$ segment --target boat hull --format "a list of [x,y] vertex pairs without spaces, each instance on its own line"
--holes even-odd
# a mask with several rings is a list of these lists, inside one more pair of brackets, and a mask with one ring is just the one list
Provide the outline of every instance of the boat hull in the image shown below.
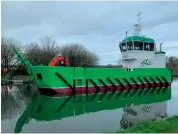
[[129,71],[122,68],[93,68],[71,67],[60,67],[36,66],[30,68],[34,78],[34,82],[38,85],[40,93],[44,95],[49,95],[55,97],[65,97],[82,98],[82,102],[86,101],[90,101],[117,100],[121,101],[123,99],[125,100],[124,105],[133,103],[134,105],[145,104],[164,101],[171,99],[171,71],[166,68],[135,68]]

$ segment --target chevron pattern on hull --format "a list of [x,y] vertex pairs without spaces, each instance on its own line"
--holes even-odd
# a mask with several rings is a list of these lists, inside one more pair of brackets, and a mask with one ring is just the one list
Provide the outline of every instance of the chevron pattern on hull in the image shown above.
[[30,69],[35,80],[34,82],[38,85],[40,93],[43,95],[45,95],[53,97],[73,99],[74,103],[81,102],[95,102],[102,101],[100,102],[112,101],[118,103],[118,101],[124,103],[118,106],[125,106],[126,104],[133,103],[136,105],[139,104],[145,104],[164,101],[171,99],[171,71],[166,68],[136,68],[128,70],[121,68],[94,68],[72,67],[58,67],[36,66],[32,66]]
[[165,93],[166,89],[171,86],[171,82],[164,82],[158,83],[154,82],[156,83],[144,83],[140,84],[118,85],[111,85],[97,86],[81,87],[75,87],[74,89],[74,93],[73,90],[70,88],[47,88],[39,87],[39,90],[41,94],[47,93],[46,94],[50,93],[51,90],[53,90],[57,93],[56,94],[55,96],[62,97],[74,95],[84,95],[98,93],[102,93],[104,94],[108,92],[114,93],[121,92],[125,92],[134,91],[136,93],[138,91],[142,92],[144,89],[148,91],[147,92],[145,95],[148,93],[151,94],[159,88],[159,90],[157,90],[157,93]]

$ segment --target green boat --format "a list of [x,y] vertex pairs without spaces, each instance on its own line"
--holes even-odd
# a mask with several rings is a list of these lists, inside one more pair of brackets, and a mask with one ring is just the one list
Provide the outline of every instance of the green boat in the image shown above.
[[31,80],[38,86],[40,95],[38,94],[32,98],[32,101],[28,105],[26,109],[18,120],[14,132],[20,132],[24,124],[28,123],[31,119],[35,119],[38,121],[47,121],[58,120],[67,117],[75,116],[87,113],[95,112],[103,110],[111,110],[119,108],[123,108],[129,106],[135,106],[143,104],[151,104],[158,102],[164,102],[171,99],[171,70],[165,67],[166,63],[165,52],[161,50],[161,45],[159,51],[156,50],[156,44],[154,39],[140,35],[139,33],[141,29],[140,24],[135,24],[135,33],[131,36],[126,36],[124,40],[119,43],[120,50],[122,54],[123,68],[102,68],[59,66],[43,66],[45,65],[33,66],[29,61],[24,59],[21,53],[17,49],[13,47],[14,52],[17,54],[19,60],[25,65]]
[[69,97],[52,97],[36,94],[29,103],[24,111],[18,119],[15,127],[14,132],[17,133],[21,132],[25,124],[29,124],[31,120],[35,120],[39,122],[46,122],[50,121],[59,120],[63,119],[67,117],[73,117],[81,115],[100,111],[105,110],[111,110],[119,108],[124,106],[123,100],[117,103],[114,103],[114,100],[110,101],[103,101],[99,103],[98,102],[84,103],[75,103],[74,104],[73,99],[69,99]]
[[171,99],[171,71],[167,68],[165,68],[165,53],[161,50],[156,52],[156,45],[154,39],[139,35],[139,24],[135,25],[136,29],[136,33],[134,35],[127,37],[119,44],[122,55],[123,63],[123,68],[99,68],[81,67],[59,66],[46,66],[42,65],[36,66],[31,65],[29,61],[25,60],[18,50],[13,47],[14,50],[17,55],[19,60],[25,65],[29,75],[31,79],[38,87],[39,91],[42,95],[46,95],[54,97],[65,98],[67,97],[72,99],[75,103],[85,103],[113,101],[113,103],[119,104],[123,107],[131,104],[135,105],[146,104],[165,101]]

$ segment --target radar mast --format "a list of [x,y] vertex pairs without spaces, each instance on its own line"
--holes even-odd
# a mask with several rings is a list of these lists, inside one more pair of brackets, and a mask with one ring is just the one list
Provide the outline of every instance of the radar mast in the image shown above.
[[138,23],[134,25],[135,34],[134,32],[135,35],[140,35],[142,23],[141,22],[142,17],[141,19],[140,15],[143,13],[141,12],[137,14],[138,19]]

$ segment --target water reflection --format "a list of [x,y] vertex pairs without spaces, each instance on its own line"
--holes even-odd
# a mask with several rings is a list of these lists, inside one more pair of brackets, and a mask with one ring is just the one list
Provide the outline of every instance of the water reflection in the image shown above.
[[73,117],[84,114],[94,112],[100,111],[108,109],[115,109],[119,107],[120,106],[119,102],[115,104],[114,103],[114,102],[110,100],[111,101],[102,102],[94,101],[81,103],[79,100],[82,97],[76,98],[78,97],[51,97],[40,95],[37,92],[32,98],[32,99],[23,113],[18,120],[16,124],[15,130],[16,134],[17,132],[21,132],[24,125],[24,124],[28,124],[31,119],[34,119],[38,121],[49,121],[60,120],[63,118],[69,117]]
[[[25,108],[27,104],[30,100],[34,93],[37,92],[37,88],[33,88],[36,86],[34,85],[18,85],[14,86],[10,85],[11,86],[2,86],[1,95],[1,120],[4,121],[4,120],[13,118],[13,117],[18,115],[22,113],[19,111],[21,111]],[[32,90],[33,89],[35,90]]]
[[[178,107],[176,107],[173,103],[169,103],[173,101],[171,100],[177,99],[178,95],[176,90],[178,87],[178,79],[174,78],[174,82],[172,84],[172,97],[173,99],[170,100],[166,102],[162,102],[151,104],[144,105],[134,106],[123,108],[123,113],[121,123],[121,128],[125,129],[134,125],[135,124],[141,123],[147,121],[160,120],[158,119],[164,118],[170,115],[173,115],[178,114]],[[171,111],[170,109],[170,105],[172,105]],[[170,114],[170,113],[174,111],[174,114]],[[177,97],[175,98],[173,98],[175,96]],[[168,102],[168,107],[167,105]]]
[[[102,113],[97,113],[92,115],[88,113],[90,112],[94,112],[100,110],[97,106],[93,107],[94,102],[92,105],[88,105],[85,109],[82,103],[73,103],[73,100],[68,97],[64,98],[53,98],[45,96],[39,95],[36,88],[34,86],[28,85],[23,85],[19,86],[13,86],[11,91],[11,87],[8,92],[7,94],[5,88],[10,88],[8,87],[4,87],[2,95],[5,99],[6,97],[9,102],[5,104],[7,105],[6,109],[2,109],[2,111],[9,109],[13,110],[13,106],[12,108],[11,105],[14,105],[14,109],[15,107],[19,113],[16,113],[10,112],[14,114],[8,118],[5,118],[2,122],[2,131],[5,132],[13,132],[12,130],[12,126],[10,125],[14,124],[13,125],[14,132],[75,132],[101,132],[100,128],[102,128],[102,124],[100,122],[106,114],[101,112]],[[82,122],[91,123],[93,124],[93,129],[91,129],[91,125],[87,125],[83,126],[84,129],[79,128],[85,124],[81,124]],[[115,118],[115,126],[112,126],[116,129],[118,129],[119,119]],[[112,111],[111,109],[110,114],[111,116],[113,112],[117,112],[121,110]],[[44,125],[42,127],[38,127],[40,122]],[[70,128],[66,127],[68,124],[72,124]],[[98,119],[100,120],[95,120],[97,119],[92,117],[92,116],[100,118]],[[50,129],[46,125],[47,121],[50,128]],[[66,119],[62,120],[59,119],[66,118],[64,117],[68,117]],[[107,130],[103,129],[103,131],[110,131],[112,130]],[[8,110],[7,114],[10,115],[10,113]],[[33,127],[31,126],[35,124],[38,124]],[[9,99],[13,97],[13,101]],[[77,115],[81,115],[80,117],[76,117]],[[56,124],[61,124],[60,127]],[[107,104],[108,108],[111,106]],[[53,129],[51,129],[52,127],[56,127]],[[100,123],[96,125],[95,124],[95,123]],[[87,115],[86,115],[83,113],[87,113]],[[108,119],[111,117],[107,117]],[[1,113],[4,114],[5,112]],[[3,100],[6,101],[6,99]],[[64,103],[67,102],[66,104]],[[19,117],[17,118],[14,117]],[[57,120],[58,122],[55,121]]]
[[[137,117],[138,115],[143,118],[146,115],[143,113],[141,114],[139,110],[136,110],[131,107],[129,107],[122,109],[111,110],[96,112],[97,110],[90,109],[91,111],[95,111],[95,113],[88,113],[85,108],[79,110],[73,110],[78,106],[68,102],[64,111],[61,111],[61,102],[64,102],[65,100],[61,100],[58,98],[53,98],[42,96],[37,95],[37,89],[35,85],[18,85],[14,86],[8,87],[9,92],[5,92],[7,87],[1,87],[4,88],[1,92],[2,105],[1,106],[2,111],[1,115],[2,119],[2,132],[29,132],[33,133],[48,132],[52,133],[53,132],[73,132],[77,133],[84,132],[96,132],[94,133],[100,132],[115,131],[121,128],[126,128],[135,124],[139,121],[139,117],[136,123],[136,119],[132,117]],[[167,109],[168,116],[171,115],[178,114],[178,109],[175,105],[176,102],[178,102],[178,93],[176,89],[178,88],[178,81],[174,81],[172,88],[172,99],[167,102]],[[141,109],[147,112],[149,112],[153,115],[152,109],[155,109],[148,105],[144,105]],[[158,109],[162,109],[159,104],[154,106]],[[135,121],[130,121],[131,117]]]
[[[159,102],[161,103],[157,103],[145,105],[136,106],[124,108],[124,111],[121,122],[121,128],[124,128],[125,129],[131,126],[133,126],[133,124],[136,124],[141,123],[147,121],[149,121],[158,120],[158,119],[167,117],[167,103],[165,102]],[[132,114],[135,113],[137,114]]]

